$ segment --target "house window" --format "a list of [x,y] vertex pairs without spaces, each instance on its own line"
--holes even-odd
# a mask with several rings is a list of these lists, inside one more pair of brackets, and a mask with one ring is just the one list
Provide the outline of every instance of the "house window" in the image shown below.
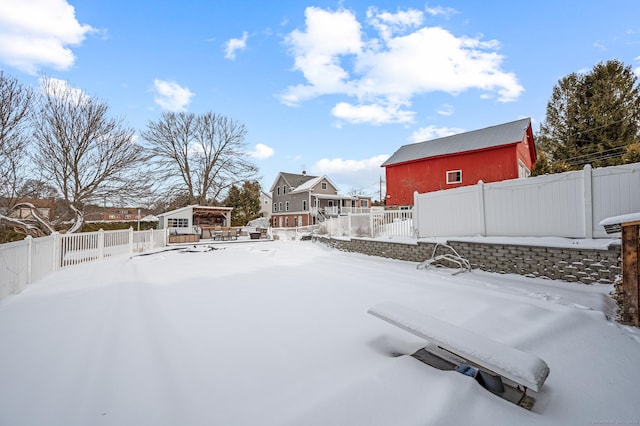
[[277,203],[274,203],[273,206],[273,212],[277,212]]
[[305,211],[307,210],[307,200],[302,200],[302,210]]
[[285,211],[289,211],[289,201],[288,201],[286,202],[285,203]]
[[518,161],[518,177],[521,178],[526,178],[530,177],[531,173],[529,169],[520,161]]
[[360,200],[360,207],[366,207],[364,208],[368,207],[368,200]]
[[273,227],[277,227],[277,217],[273,217]]
[[461,183],[462,181],[462,171],[460,170],[454,170],[452,171],[447,171],[446,174],[446,183],[449,184]]
[[282,190],[283,195],[286,194],[286,185],[283,185]]
[[284,203],[280,202],[278,204],[278,209],[279,211],[283,211],[283,204]]
[[294,217],[294,227],[297,227],[298,225],[298,218],[296,217]]
[[322,190],[326,190],[327,188],[327,184],[326,182],[322,182],[321,184],[321,188]]
[[168,227],[179,228],[184,228],[188,227],[188,219],[186,218],[171,218],[167,220]]
[[289,217],[285,217],[285,227],[289,227]]
[[278,196],[279,194],[280,196],[280,187],[277,187],[277,192],[276,190]]

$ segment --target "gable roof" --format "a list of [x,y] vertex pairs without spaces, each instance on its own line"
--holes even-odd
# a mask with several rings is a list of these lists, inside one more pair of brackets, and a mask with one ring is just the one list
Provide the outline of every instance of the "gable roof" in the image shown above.
[[299,186],[295,188],[292,192],[297,193],[311,190],[322,181],[326,181],[334,188],[337,193],[339,189],[326,175],[320,177],[316,177],[305,182]]
[[427,158],[464,152],[475,151],[493,147],[517,143],[521,141],[531,123],[530,117],[512,122],[454,135],[422,142],[405,145],[401,147],[383,163],[381,167]]
[[291,188],[296,188],[308,181],[312,179],[316,179],[318,177],[304,174],[296,174],[281,172],[280,171],[274,182],[270,190],[272,193],[278,182],[281,176],[289,186]]

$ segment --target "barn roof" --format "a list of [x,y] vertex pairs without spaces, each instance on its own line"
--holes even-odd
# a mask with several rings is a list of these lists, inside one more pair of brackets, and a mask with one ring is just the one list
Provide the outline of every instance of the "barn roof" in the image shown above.
[[383,163],[381,167],[432,157],[471,151],[475,151],[498,146],[513,144],[521,141],[531,123],[530,117],[519,120],[468,132],[422,142],[405,145],[401,147],[388,159]]

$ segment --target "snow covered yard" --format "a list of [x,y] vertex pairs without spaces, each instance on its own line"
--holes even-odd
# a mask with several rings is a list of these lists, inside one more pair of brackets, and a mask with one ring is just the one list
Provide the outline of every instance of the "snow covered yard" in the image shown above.
[[[640,383],[640,331],[608,321],[614,305],[608,296],[611,286],[576,284],[475,271],[453,276],[446,270],[417,270],[414,263],[340,252],[312,242],[277,241],[226,245],[224,249],[192,253],[172,251],[129,259],[125,257],[71,268],[46,277],[18,295],[0,301],[0,425],[310,425],[541,424],[640,423],[637,387]],[[392,357],[392,352],[410,354],[426,344],[420,339],[367,314],[371,305],[390,300],[540,356],[552,369],[530,412],[496,397],[468,377],[432,368],[408,356]]]

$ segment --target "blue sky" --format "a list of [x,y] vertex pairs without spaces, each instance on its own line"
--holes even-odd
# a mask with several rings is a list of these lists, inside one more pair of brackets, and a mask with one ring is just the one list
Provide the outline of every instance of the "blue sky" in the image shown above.
[[345,194],[357,189],[378,198],[379,179],[385,176],[380,164],[402,145],[528,117],[532,117],[536,131],[556,82],[567,74],[591,69],[598,62],[617,58],[640,74],[640,4],[637,0],[508,2],[504,1],[457,1],[445,3],[404,0],[400,2],[374,1],[242,1],[0,0],[0,68],[35,88],[41,75],[58,79],[108,103],[114,116],[122,117],[132,127],[142,132],[149,120],[157,120],[163,111],[216,112],[244,123],[248,129],[247,143],[260,172],[263,188],[268,191],[279,171],[329,176]]

